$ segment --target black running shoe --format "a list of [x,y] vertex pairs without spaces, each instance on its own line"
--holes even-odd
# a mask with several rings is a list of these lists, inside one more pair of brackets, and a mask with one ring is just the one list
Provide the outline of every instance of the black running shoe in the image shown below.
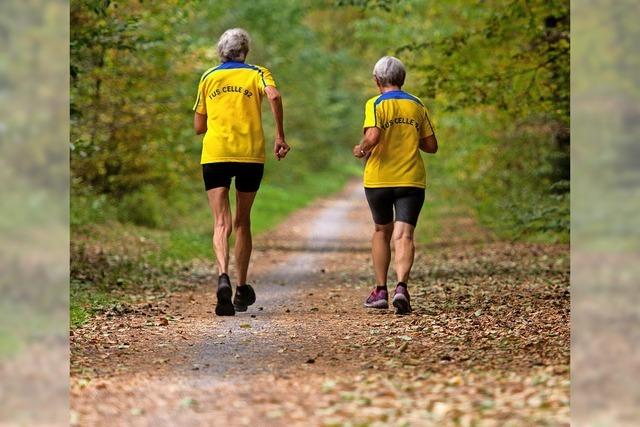
[[231,316],[235,315],[235,310],[231,300],[232,298],[232,289],[228,274],[223,274],[219,276],[217,292],[216,294],[217,298],[217,303],[215,309],[215,313],[219,316]]
[[235,296],[233,302],[234,307],[236,311],[243,312],[247,310],[248,306],[254,304],[256,300],[256,296],[252,286],[247,284],[242,286],[237,286]]

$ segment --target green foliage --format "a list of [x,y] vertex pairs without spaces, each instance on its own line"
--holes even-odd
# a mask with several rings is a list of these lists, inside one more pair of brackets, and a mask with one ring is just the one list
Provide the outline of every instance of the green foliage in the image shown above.
[[69,309],[70,317],[70,325],[72,328],[80,326],[88,320],[93,315],[101,311],[106,309],[110,306],[117,303],[118,299],[111,294],[95,289],[87,289],[91,285],[84,283],[72,282],[70,285],[70,305]]
[[[340,71],[352,65],[354,59],[335,50],[304,22],[307,12],[303,5],[285,1],[275,8],[272,1],[235,2],[219,1],[141,3],[137,2],[73,1],[71,9],[72,31],[71,56],[71,139],[72,185],[71,220],[76,240],[88,240],[89,245],[104,249],[106,258],[92,256],[83,245],[72,245],[72,277],[77,283],[72,286],[72,325],[77,325],[112,303],[126,300],[127,293],[117,283],[118,278],[128,277],[132,291],[154,285],[157,270],[177,271],[178,265],[197,259],[211,259],[211,216],[203,189],[199,161],[202,137],[193,137],[191,108],[201,73],[218,62],[214,51],[217,38],[227,27],[247,27],[253,39],[249,61],[271,68],[284,99],[287,139],[293,149],[286,161],[277,162],[271,157],[268,143],[264,182],[254,207],[252,230],[259,233],[318,196],[339,189],[354,170],[344,164],[349,158],[349,145],[359,137],[360,104],[354,101],[360,89],[351,84],[351,76]],[[266,104],[263,111],[267,141],[273,137],[273,123]],[[128,247],[142,247],[138,252],[130,253]],[[287,31],[282,31],[282,22],[287,22]]]
[[[352,64],[351,58],[329,50],[303,22],[306,12],[303,6],[287,1],[274,8],[272,1],[252,2],[217,1],[140,3],[136,2],[74,1],[71,8],[72,30],[71,57],[72,91],[72,165],[74,193],[107,194],[119,199],[129,192],[152,187],[165,198],[188,187],[187,180],[199,179],[199,157],[201,137],[193,138],[191,126],[191,109],[200,73],[218,62],[214,50],[217,36],[229,26],[243,26],[249,29],[254,40],[249,60],[270,67],[283,94],[285,105],[287,136],[294,150],[303,153],[296,164],[287,166],[287,175],[299,177],[310,171],[317,171],[348,154],[346,142],[357,138],[360,105],[353,103],[354,88],[346,87],[350,76],[337,72]],[[264,126],[268,137],[272,134],[272,122],[267,112]],[[287,31],[281,31],[281,22],[287,22]],[[355,124],[345,128],[345,118]]]
[[[184,56],[185,45],[171,36],[185,21],[183,13],[175,2],[167,2],[157,6],[132,2],[117,3],[105,1],[93,2],[73,1],[71,8],[71,73],[72,79],[71,102],[72,131],[71,135],[73,187],[91,188],[98,194],[112,194],[118,197],[148,185],[155,185],[159,191],[166,192],[176,188],[188,158],[184,144],[175,142],[188,139],[188,126],[176,126],[180,112],[186,111],[187,87],[192,71],[184,64],[174,64],[172,59]],[[172,82],[184,82],[177,85]]]
[[[286,162],[267,161],[265,182],[256,203],[255,223],[260,230],[312,197],[335,188],[348,174],[344,166],[357,164],[349,158],[349,147],[359,138],[363,101],[376,92],[369,75],[372,65],[383,54],[397,54],[409,68],[406,89],[422,97],[431,110],[442,150],[428,160],[431,185],[437,194],[455,193],[461,202],[474,206],[485,224],[512,238],[538,239],[537,235],[547,235],[550,240],[566,240],[568,229],[568,137],[569,3],[565,0],[427,2],[422,0],[310,1],[298,2],[259,0],[251,2],[215,1],[126,2],[75,0],[71,2],[72,225],[118,220],[148,227],[186,230],[178,253],[194,235],[204,238],[208,232],[208,211],[202,200],[199,160],[201,138],[191,135],[191,108],[198,79],[202,71],[217,63],[214,47],[218,34],[230,27],[247,27],[253,38],[249,61],[271,68],[284,98],[287,137],[294,150]],[[272,136],[273,123],[265,105],[265,129],[268,141]],[[319,181],[308,176],[325,174],[326,185],[310,189]],[[294,194],[301,187],[305,195]]]
[[153,187],[147,185],[133,192],[124,195],[122,198],[118,208],[118,219],[123,222],[129,222],[138,225],[156,228],[166,224],[166,217],[162,214],[167,211],[166,201],[164,202]]
[[[569,237],[569,181],[557,175],[558,170],[553,165],[558,162],[556,144],[551,130],[543,131],[539,125],[516,132],[511,132],[499,139],[495,138],[505,124],[493,124],[497,129],[487,129],[487,118],[483,115],[474,116],[461,112],[449,114],[442,119],[440,137],[449,143],[442,144],[436,157],[429,156],[425,159],[431,184],[428,189],[429,196],[423,215],[423,221],[430,222],[435,213],[434,209],[446,212],[450,205],[471,207],[476,211],[482,224],[496,232],[501,238],[547,242],[567,242]],[[436,234],[432,231],[426,230],[425,240]]]
[[70,223],[72,227],[93,223],[103,223],[109,220],[117,217],[117,207],[114,201],[110,200],[106,194],[93,194],[84,192],[85,194],[76,193],[71,199],[70,210]]
[[552,241],[568,241],[569,226],[569,4],[568,0],[488,1],[457,0],[450,2],[430,2],[419,0],[374,1],[340,1],[343,11],[355,14],[346,31],[351,34],[353,48],[366,62],[369,70],[378,57],[385,54],[397,55],[408,67],[407,89],[424,99],[432,114],[441,150],[434,156],[428,156],[429,182],[434,197],[474,207],[483,223],[507,238]]

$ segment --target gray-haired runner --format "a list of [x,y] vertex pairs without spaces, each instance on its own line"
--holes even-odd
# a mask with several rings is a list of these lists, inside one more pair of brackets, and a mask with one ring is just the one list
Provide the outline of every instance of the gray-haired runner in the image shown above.
[[419,150],[429,153],[436,153],[438,146],[426,109],[420,99],[401,90],[406,74],[404,66],[397,58],[385,56],[374,65],[373,76],[380,94],[367,101],[365,109],[364,140],[353,148],[353,155],[358,158],[367,157],[364,175],[364,187],[375,225],[372,241],[372,256],[377,284],[365,302],[365,307],[388,309],[387,275],[391,257],[390,241],[394,240],[397,283],[392,302],[398,314],[411,312],[410,298],[407,285],[414,258],[414,230],[424,201],[426,183],[424,166]]
[[[213,245],[216,257],[219,276],[217,294],[216,315],[234,315],[236,311],[244,311],[255,302],[255,291],[246,282],[252,247],[250,220],[251,209],[263,175],[265,158],[264,139],[261,118],[261,101],[265,95],[270,103],[276,126],[274,154],[278,160],[284,158],[290,149],[285,140],[283,125],[283,110],[281,97],[269,70],[263,67],[247,64],[245,60],[249,51],[250,41],[248,33],[243,29],[235,28],[224,32],[218,41],[217,50],[222,63],[208,70],[201,77],[194,109],[194,129],[197,134],[204,134],[201,161],[204,181],[209,203],[214,220]],[[238,276],[238,284],[233,302],[231,281],[228,275],[229,253],[229,238],[233,228],[236,232],[235,259]],[[236,196],[236,215],[232,222],[229,200],[229,194],[232,178],[235,178]]]

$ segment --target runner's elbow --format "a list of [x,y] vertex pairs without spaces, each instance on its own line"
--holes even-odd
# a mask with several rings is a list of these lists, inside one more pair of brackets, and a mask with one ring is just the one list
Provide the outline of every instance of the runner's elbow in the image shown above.
[[269,101],[274,102],[281,101],[281,96],[280,92],[276,89],[272,87],[268,86],[266,89],[266,94]]
[[269,94],[268,97],[269,101],[274,102],[282,101],[281,100],[281,95],[278,93],[274,93],[276,94]]

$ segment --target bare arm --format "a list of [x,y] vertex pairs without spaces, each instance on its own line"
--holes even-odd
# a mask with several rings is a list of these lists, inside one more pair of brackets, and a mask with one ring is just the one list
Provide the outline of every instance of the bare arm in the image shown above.
[[364,138],[361,143],[357,145],[353,148],[353,152],[354,156],[359,158],[363,157],[369,153],[379,143],[381,131],[378,127],[370,127],[365,130]]
[[194,128],[196,135],[204,134],[207,130],[207,115],[200,114],[196,112],[194,115]]
[[420,139],[420,143],[419,146],[420,150],[421,150],[427,153],[435,153],[438,151],[438,147],[437,140],[434,133],[431,135],[425,138]]
[[285,141],[285,136],[283,122],[283,108],[281,95],[275,87],[266,85],[265,90],[272,112],[276,126],[276,136],[274,144],[274,153],[277,160],[283,159],[290,150],[290,148]]

